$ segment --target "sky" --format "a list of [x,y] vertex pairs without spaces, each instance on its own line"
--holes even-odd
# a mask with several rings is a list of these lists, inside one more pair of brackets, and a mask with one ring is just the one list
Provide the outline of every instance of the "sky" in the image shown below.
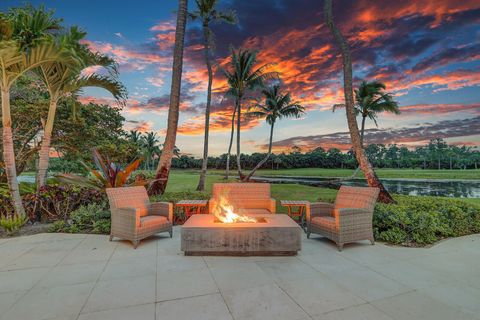
[[[478,147],[480,143],[480,1],[476,0],[394,0],[336,0],[334,4],[334,18],[351,45],[355,86],[363,80],[384,82],[400,105],[401,115],[385,114],[379,115],[378,126],[367,120],[365,141],[369,143],[400,144],[412,147],[426,143],[432,138],[444,138],[448,143]],[[350,143],[344,109],[332,112],[332,105],[343,102],[341,57],[325,24],[323,13],[323,0],[219,0],[219,10],[234,10],[238,17],[238,25],[212,24],[216,42],[215,57],[217,65],[227,67],[231,47],[258,50],[259,64],[274,63],[272,69],[280,73],[282,88],[307,109],[306,114],[299,119],[283,119],[275,126],[274,139],[274,152],[289,151],[295,145],[306,151],[318,147],[348,149]],[[152,1],[143,0],[129,1],[92,0],[76,1],[46,0],[28,2],[36,5],[43,4],[64,20],[65,26],[78,25],[88,33],[86,43],[91,49],[111,56],[119,63],[122,81],[129,91],[129,99],[122,112],[126,119],[125,130],[156,131],[163,142],[167,120],[177,1],[170,0]],[[188,21],[187,26],[182,84],[181,107],[177,144],[182,153],[198,156],[202,153],[207,74],[202,49],[202,33],[198,22]],[[217,155],[227,152],[230,133],[230,124],[233,107],[231,99],[224,99],[226,82],[216,67],[213,88],[213,100],[210,131],[210,154]],[[269,128],[263,119],[243,121],[241,148],[246,153],[267,151]],[[81,98],[83,102],[114,103],[108,93],[99,89],[87,89]],[[2,0],[0,10],[26,3],[20,1]],[[195,10],[195,1],[189,1],[189,11]]]

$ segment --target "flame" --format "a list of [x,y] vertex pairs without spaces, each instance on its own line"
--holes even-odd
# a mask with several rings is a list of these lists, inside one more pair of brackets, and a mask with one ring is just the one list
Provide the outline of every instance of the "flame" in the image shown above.
[[224,223],[228,223],[249,222],[256,222],[258,221],[254,218],[243,215],[239,215],[234,212],[234,207],[228,202],[227,197],[221,196],[218,200],[216,207],[212,210],[217,219]]

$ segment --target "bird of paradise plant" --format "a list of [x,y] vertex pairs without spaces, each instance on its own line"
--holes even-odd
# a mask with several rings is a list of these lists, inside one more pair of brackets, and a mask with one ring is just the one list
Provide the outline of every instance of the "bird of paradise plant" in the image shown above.
[[136,179],[132,182],[129,181],[132,172],[136,170],[142,162],[142,158],[137,158],[123,168],[119,165],[113,162],[107,157],[104,159],[97,149],[93,149],[93,160],[97,169],[92,169],[84,163],[83,164],[89,172],[89,176],[86,177],[67,173],[59,174],[55,176],[60,182],[103,190],[107,188],[114,188],[132,186],[145,186],[153,181],[141,178]]

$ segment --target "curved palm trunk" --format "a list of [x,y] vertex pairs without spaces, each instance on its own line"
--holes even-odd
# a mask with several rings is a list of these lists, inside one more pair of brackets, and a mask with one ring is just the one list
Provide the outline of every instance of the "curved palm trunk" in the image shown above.
[[172,78],[170,102],[168,117],[168,126],[163,149],[156,172],[156,180],[151,186],[149,190],[151,194],[163,194],[167,186],[170,169],[175,146],[178,123],[179,115],[180,96],[182,71],[183,67],[183,61],[184,41],[187,13],[188,0],[179,0],[179,8],[177,17],[177,21],[175,37],[174,55],[172,71]]
[[51,99],[50,104],[48,115],[44,130],[44,134],[42,138],[42,143],[41,148],[39,152],[39,157],[37,177],[37,193],[46,184],[48,165],[49,167],[49,154],[54,121],[56,112],[57,104],[57,99]]
[[203,191],[205,188],[205,182],[207,171],[208,160],[209,126],[210,117],[211,99],[211,95],[213,76],[212,68],[209,56],[208,35],[208,27],[204,25],[203,29],[204,35],[204,41],[205,60],[207,68],[208,74],[207,100],[206,105],[205,118],[204,141],[204,149],[203,154],[202,167],[201,171],[198,185],[196,191]]
[[335,40],[341,51],[344,76],[344,89],[346,112],[348,125],[353,146],[357,160],[364,174],[369,186],[374,187],[380,188],[379,201],[385,203],[391,203],[395,202],[378,178],[363,150],[354,110],[354,103],[352,79],[352,65],[349,46],[341,33],[334,23],[332,11],[332,0],[325,0],[324,7],[326,22]]
[[[362,114],[362,122],[360,136],[360,140],[361,146],[363,149],[364,145],[363,143],[364,139],[364,134],[365,126],[366,116],[363,116]],[[360,170],[360,166],[357,166],[357,167],[354,172],[349,178],[350,179],[351,179],[355,178]]]
[[233,141],[234,135],[235,123],[235,119],[237,108],[237,103],[235,103],[235,106],[233,111],[232,118],[231,132],[230,139],[227,156],[226,171],[225,179],[228,180],[229,178],[230,162],[230,158]]
[[247,181],[254,175],[257,170],[261,168],[264,163],[268,160],[271,155],[272,151],[273,134],[274,124],[275,123],[272,123],[270,132],[269,147],[268,152],[265,158],[260,161],[253,169],[243,180],[243,181]]
[[237,105],[238,108],[237,113],[237,137],[236,142],[237,156],[237,169],[240,181],[241,179],[242,181],[243,177],[243,176],[241,168],[241,149],[240,144],[241,124],[241,105],[242,95],[239,95]]
[[1,92],[2,104],[2,114],[3,136],[3,155],[5,166],[5,170],[9,191],[11,195],[15,212],[18,215],[24,216],[26,215],[20,194],[18,181],[17,178],[15,158],[12,129],[11,126],[10,101],[9,88],[3,88]]

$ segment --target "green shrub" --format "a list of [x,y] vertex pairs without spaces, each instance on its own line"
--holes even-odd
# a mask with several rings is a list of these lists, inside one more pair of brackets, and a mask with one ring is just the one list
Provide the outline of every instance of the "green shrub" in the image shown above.
[[23,226],[28,221],[28,217],[25,217],[15,214],[11,215],[1,215],[0,218],[0,226],[6,231],[7,235],[11,235],[17,233]]
[[373,221],[375,236],[377,240],[385,241],[390,243],[406,245],[421,245],[430,244],[447,237],[455,237],[480,232],[480,206],[460,200],[437,197],[401,196],[395,196],[396,204],[376,204]]
[[110,232],[111,221],[110,218],[110,212],[105,203],[93,203],[85,206],[81,206],[70,214],[70,218],[67,222],[61,221],[56,221],[52,226],[50,230],[52,232],[61,232],[76,233],[80,232],[91,233],[97,233],[106,234]]

